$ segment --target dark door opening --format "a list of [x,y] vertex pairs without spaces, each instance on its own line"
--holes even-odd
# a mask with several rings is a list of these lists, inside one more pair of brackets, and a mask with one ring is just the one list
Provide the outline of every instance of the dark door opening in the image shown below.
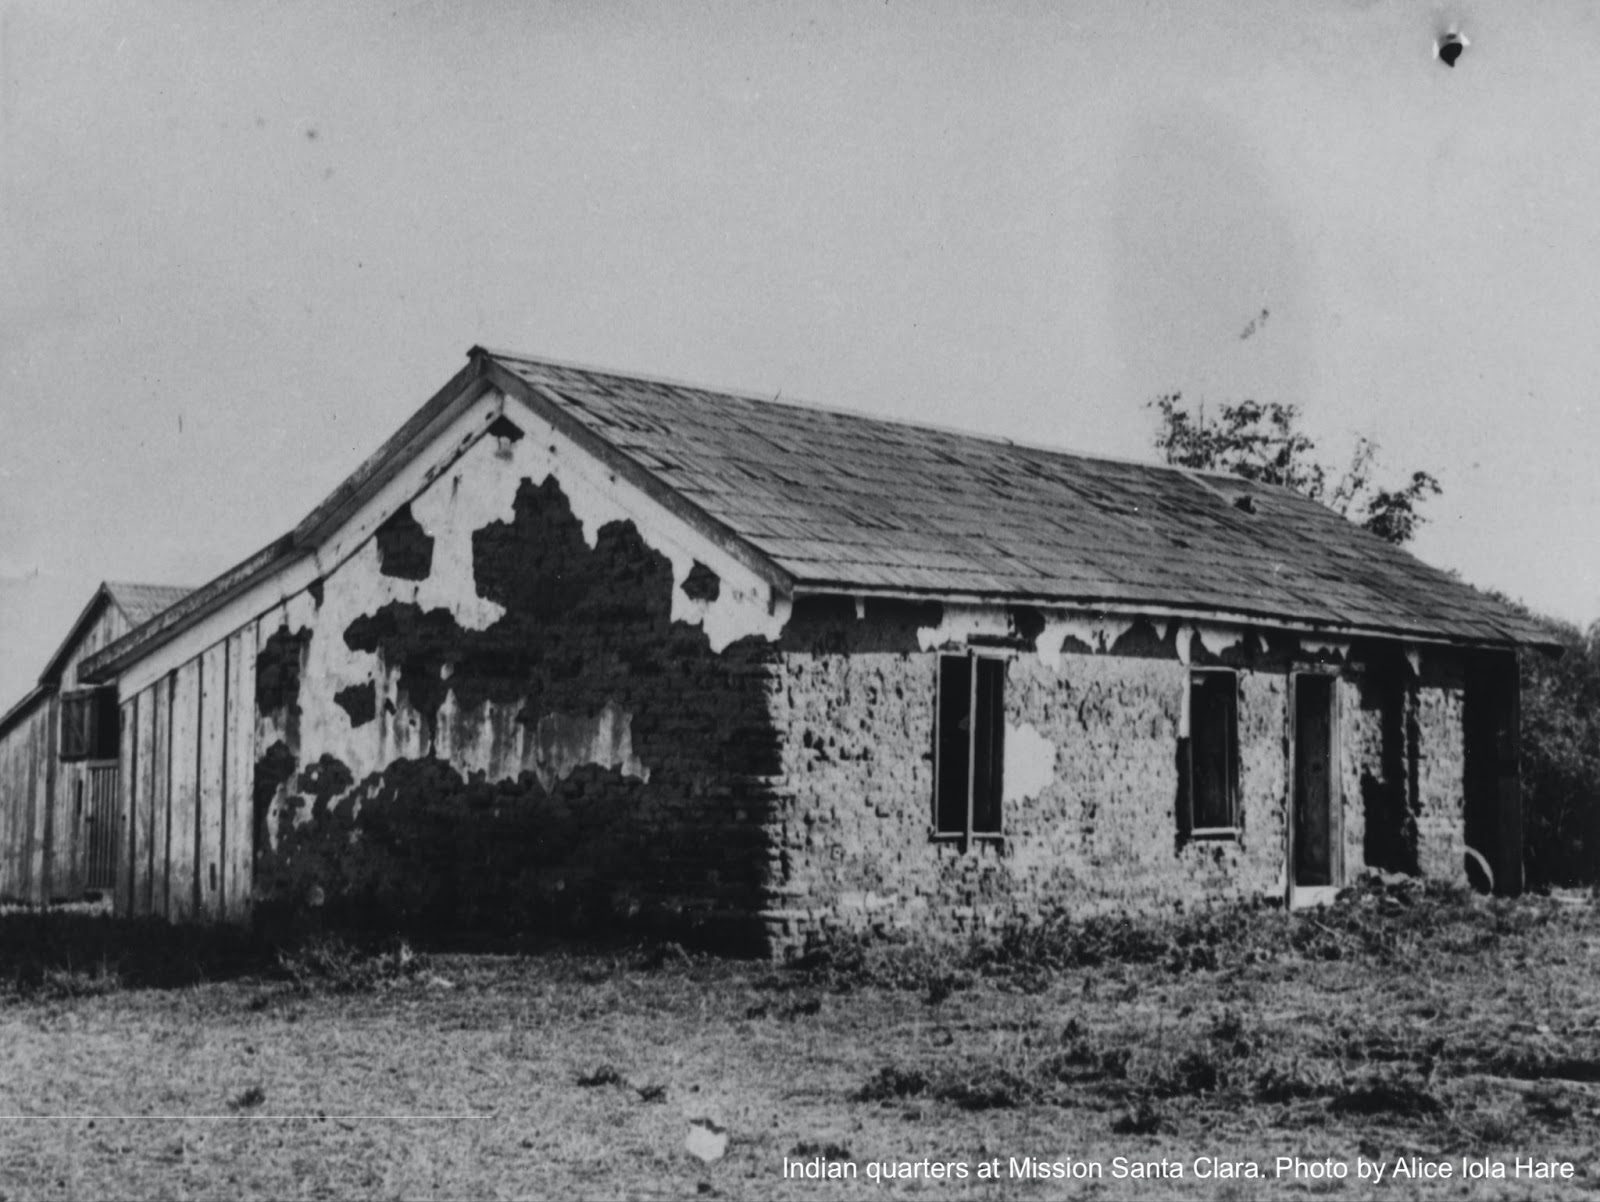
[[[1469,850],[1466,872],[1477,887],[1516,896],[1522,889],[1522,825],[1519,752],[1519,677],[1515,654],[1482,652],[1468,661],[1463,716],[1464,756],[1464,837]],[[1493,879],[1483,880],[1482,864],[1487,864]],[[1473,852],[1483,859],[1481,864],[1473,859]]]
[[1339,795],[1334,776],[1334,682],[1332,676],[1302,673],[1294,678],[1293,884],[1297,887],[1331,887],[1338,883],[1336,800]]

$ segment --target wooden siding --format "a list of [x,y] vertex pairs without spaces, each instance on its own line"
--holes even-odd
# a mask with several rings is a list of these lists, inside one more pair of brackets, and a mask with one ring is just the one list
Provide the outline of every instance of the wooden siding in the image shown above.
[[242,922],[249,917],[255,842],[251,795],[255,756],[254,677],[257,633],[253,621],[123,702],[125,720],[133,732],[120,799],[132,848],[126,872],[127,888],[117,892],[117,912],[135,916],[154,915],[176,922]]
[[128,621],[118,608],[103,599],[93,617],[67,651],[34,707],[0,736],[0,898],[39,905],[55,900],[78,899],[89,889],[110,888],[115,882],[114,858],[119,858],[122,825],[108,807],[115,808],[117,760],[61,761],[59,755],[60,693],[76,691],[78,663],[128,632]]
[[230,922],[248,919],[253,881],[254,821],[252,798],[255,758],[255,631],[253,622],[227,640],[228,681],[224,743],[225,782],[222,812],[222,917]]
[[0,738],[0,841],[0,899],[39,904],[46,900],[44,869],[46,845],[45,826],[49,805],[49,766],[54,751],[52,743],[54,696],[41,697],[31,713],[20,719]]
[[69,691],[80,687],[78,680],[78,668],[80,663],[129,632],[130,628],[127,620],[116,605],[107,603],[63,661],[60,671],[59,683],[62,690]]
[[138,917],[152,914],[152,883],[155,860],[154,845],[154,807],[151,802],[156,780],[156,749],[155,722],[157,685],[124,705],[132,705],[136,726],[133,741],[135,745],[134,771],[123,778],[122,787],[126,796],[132,830],[131,896],[119,906],[120,912]]
[[225,746],[228,661],[228,644],[224,640],[205,652],[200,660],[199,781],[197,793],[195,878],[196,882],[197,914],[204,921],[217,921],[222,915],[223,819],[226,787]]

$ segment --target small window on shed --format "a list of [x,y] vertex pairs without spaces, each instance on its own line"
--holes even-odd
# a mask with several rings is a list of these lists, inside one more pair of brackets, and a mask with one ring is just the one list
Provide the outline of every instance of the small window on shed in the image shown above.
[[65,761],[116,758],[119,752],[120,718],[116,688],[112,687],[82,692],[64,694],[61,699],[60,758]]
[[940,837],[998,837],[1002,832],[1001,798],[1003,785],[1005,660],[996,656],[944,655],[939,660],[935,778],[935,834]]
[[1190,678],[1188,737],[1180,738],[1180,824],[1185,833],[1198,836],[1232,835],[1239,828],[1238,785],[1237,675],[1230,671],[1195,671]]

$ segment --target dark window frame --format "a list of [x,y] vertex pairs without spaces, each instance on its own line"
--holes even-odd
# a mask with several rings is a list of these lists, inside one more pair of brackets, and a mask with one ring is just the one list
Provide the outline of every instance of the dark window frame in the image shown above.
[[[1185,706],[1187,722],[1179,737],[1179,823],[1181,836],[1199,840],[1237,840],[1242,832],[1242,810],[1239,780],[1240,775],[1239,702],[1241,681],[1239,671],[1229,668],[1191,668],[1187,674]],[[1220,806],[1214,804],[1217,798],[1201,799],[1202,776],[1196,774],[1196,741],[1208,744],[1221,739],[1223,794]],[[1227,698],[1220,715],[1211,709],[1211,698]],[[1202,804],[1209,799],[1213,803],[1202,812]],[[1219,688],[1216,682],[1226,680],[1229,684]],[[1214,779],[1214,774],[1205,774],[1205,780]]]
[[59,759],[63,762],[76,762],[117,760],[120,750],[120,710],[116,686],[64,692],[59,695],[60,710],[58,742]]
[[[1005,686],[1010,654],[971,649],[964,652],[943,652],[937,657],[934,720],[934,782],[930,834],[934,841],[959,843],[963,848],[975,840],[997,841],[1005,839],[1004,810]],[[950,720],[959,722],[967,737],[961,755],[951,757],[947,731]],[[965,690],[965,697],[948,692],[952,685]],[[952,786],[947,779],[953,768],[959,777]]]

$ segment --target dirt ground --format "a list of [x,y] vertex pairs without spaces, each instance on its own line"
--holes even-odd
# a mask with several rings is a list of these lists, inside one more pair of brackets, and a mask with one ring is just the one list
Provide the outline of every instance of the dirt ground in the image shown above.
[[[1600,914],[1586,896],[1501,902],[1375,889],[1312,915],[1226,909],[1181,919],[1054,926],[959,954],[858,946],[798,969],[645,948],[505,954],[417,953],[396,940],[362,951],[326,938],[259,961],[198,955],[156,972],[106,918],[93,931],[0,933],[0,1197],[23,1198],[945,1198],[1574,1198],[1600,1195]],[[843,1181],[784,1176],[786,1162],[855,1173]],[[1507,1176],[1463,1179],[1468,1166]],[[1300,1159],[1281,1176],[1277,1157]]]

